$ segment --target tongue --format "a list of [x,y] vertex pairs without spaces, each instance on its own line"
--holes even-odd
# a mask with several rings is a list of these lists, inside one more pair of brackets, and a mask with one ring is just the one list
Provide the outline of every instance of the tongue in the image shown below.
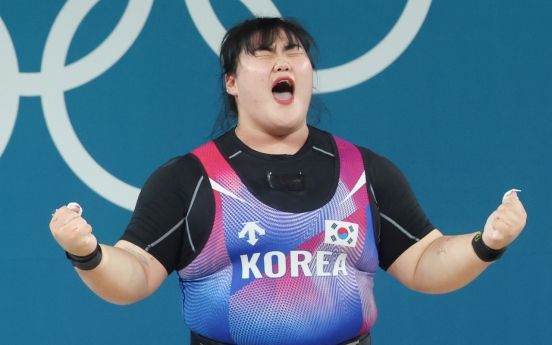
[[292,93],[290,92],[273,92],[273,95],[276,99],[281,100],[285,100],[283,101],[290,100],[292,97]]

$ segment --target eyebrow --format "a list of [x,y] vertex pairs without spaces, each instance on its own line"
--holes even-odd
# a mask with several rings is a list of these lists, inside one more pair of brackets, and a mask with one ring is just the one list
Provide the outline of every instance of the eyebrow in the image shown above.
[[[297,48],[301,48],[301,45],[296,43],[291,42],[287,42],[289,43],[285,46],[284,47],[284,51],[293,50],[291,49]],[[261,45],[255,49],[255,51],[264,50],[272,52],[274,52],[275,45],[274,44],[271,46],[270,47]]]
[[284,48],[285,51],[290,50],[296,48],[301,48],[301,45],[297,44],[298,43],[289,42],[288,43]]

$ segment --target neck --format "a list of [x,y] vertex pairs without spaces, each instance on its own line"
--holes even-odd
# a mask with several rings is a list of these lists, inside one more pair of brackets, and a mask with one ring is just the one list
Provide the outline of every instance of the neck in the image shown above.
[[236,136],[246,145],[252,149],[259,152],[269,154],[294,154],[298,152],[305,143],[308,137],[309,130],[306,124],[296,130],[283,134],[273,134],[258,130],[254,128],[242,126],[238,125],[235,130]]

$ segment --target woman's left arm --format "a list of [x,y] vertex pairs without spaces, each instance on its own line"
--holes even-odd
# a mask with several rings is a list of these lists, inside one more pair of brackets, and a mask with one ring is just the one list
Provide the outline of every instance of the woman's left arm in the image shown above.
[[480,239],[479,248],[483,248],[483,253],[477,254],[472,243],[474,237],[479,235],[475,233],[453,236],[444,236],[438,229],[434,230],[408,249],[391,265],[387,271],[389,273],[406,286],[414,290],[426,293],[444,293],[456,290],[466,285],[472,281],[492,263],[482,260],[480,256],[490,253],[491,258],[495,251],[506,247],[520,234],[526,223],[527,214],[515,191],[511,191],[500,206],[491,214],[486,223]]

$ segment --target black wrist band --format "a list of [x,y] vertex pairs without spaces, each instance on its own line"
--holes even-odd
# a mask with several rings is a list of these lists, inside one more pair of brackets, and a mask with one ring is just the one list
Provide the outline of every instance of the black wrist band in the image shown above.
[[478,257],[483,261],[488,262],[492,262],[498,260],[503,255],[507,248],[507,247],[502,248],[497,250],[491,248],[486,245],[482,239],[482,235],[483,231],[479,231],[481,232],[477,232],[472,241],[472,245],[475,252]]
[[81,270],[91,270],[99,265],[102,259],[102,254],[101,247],[98,243],[94,251],[90,254],[86,256],[78,256],[71,254],[66,251],[66,256],[71,262],[73,266]]

